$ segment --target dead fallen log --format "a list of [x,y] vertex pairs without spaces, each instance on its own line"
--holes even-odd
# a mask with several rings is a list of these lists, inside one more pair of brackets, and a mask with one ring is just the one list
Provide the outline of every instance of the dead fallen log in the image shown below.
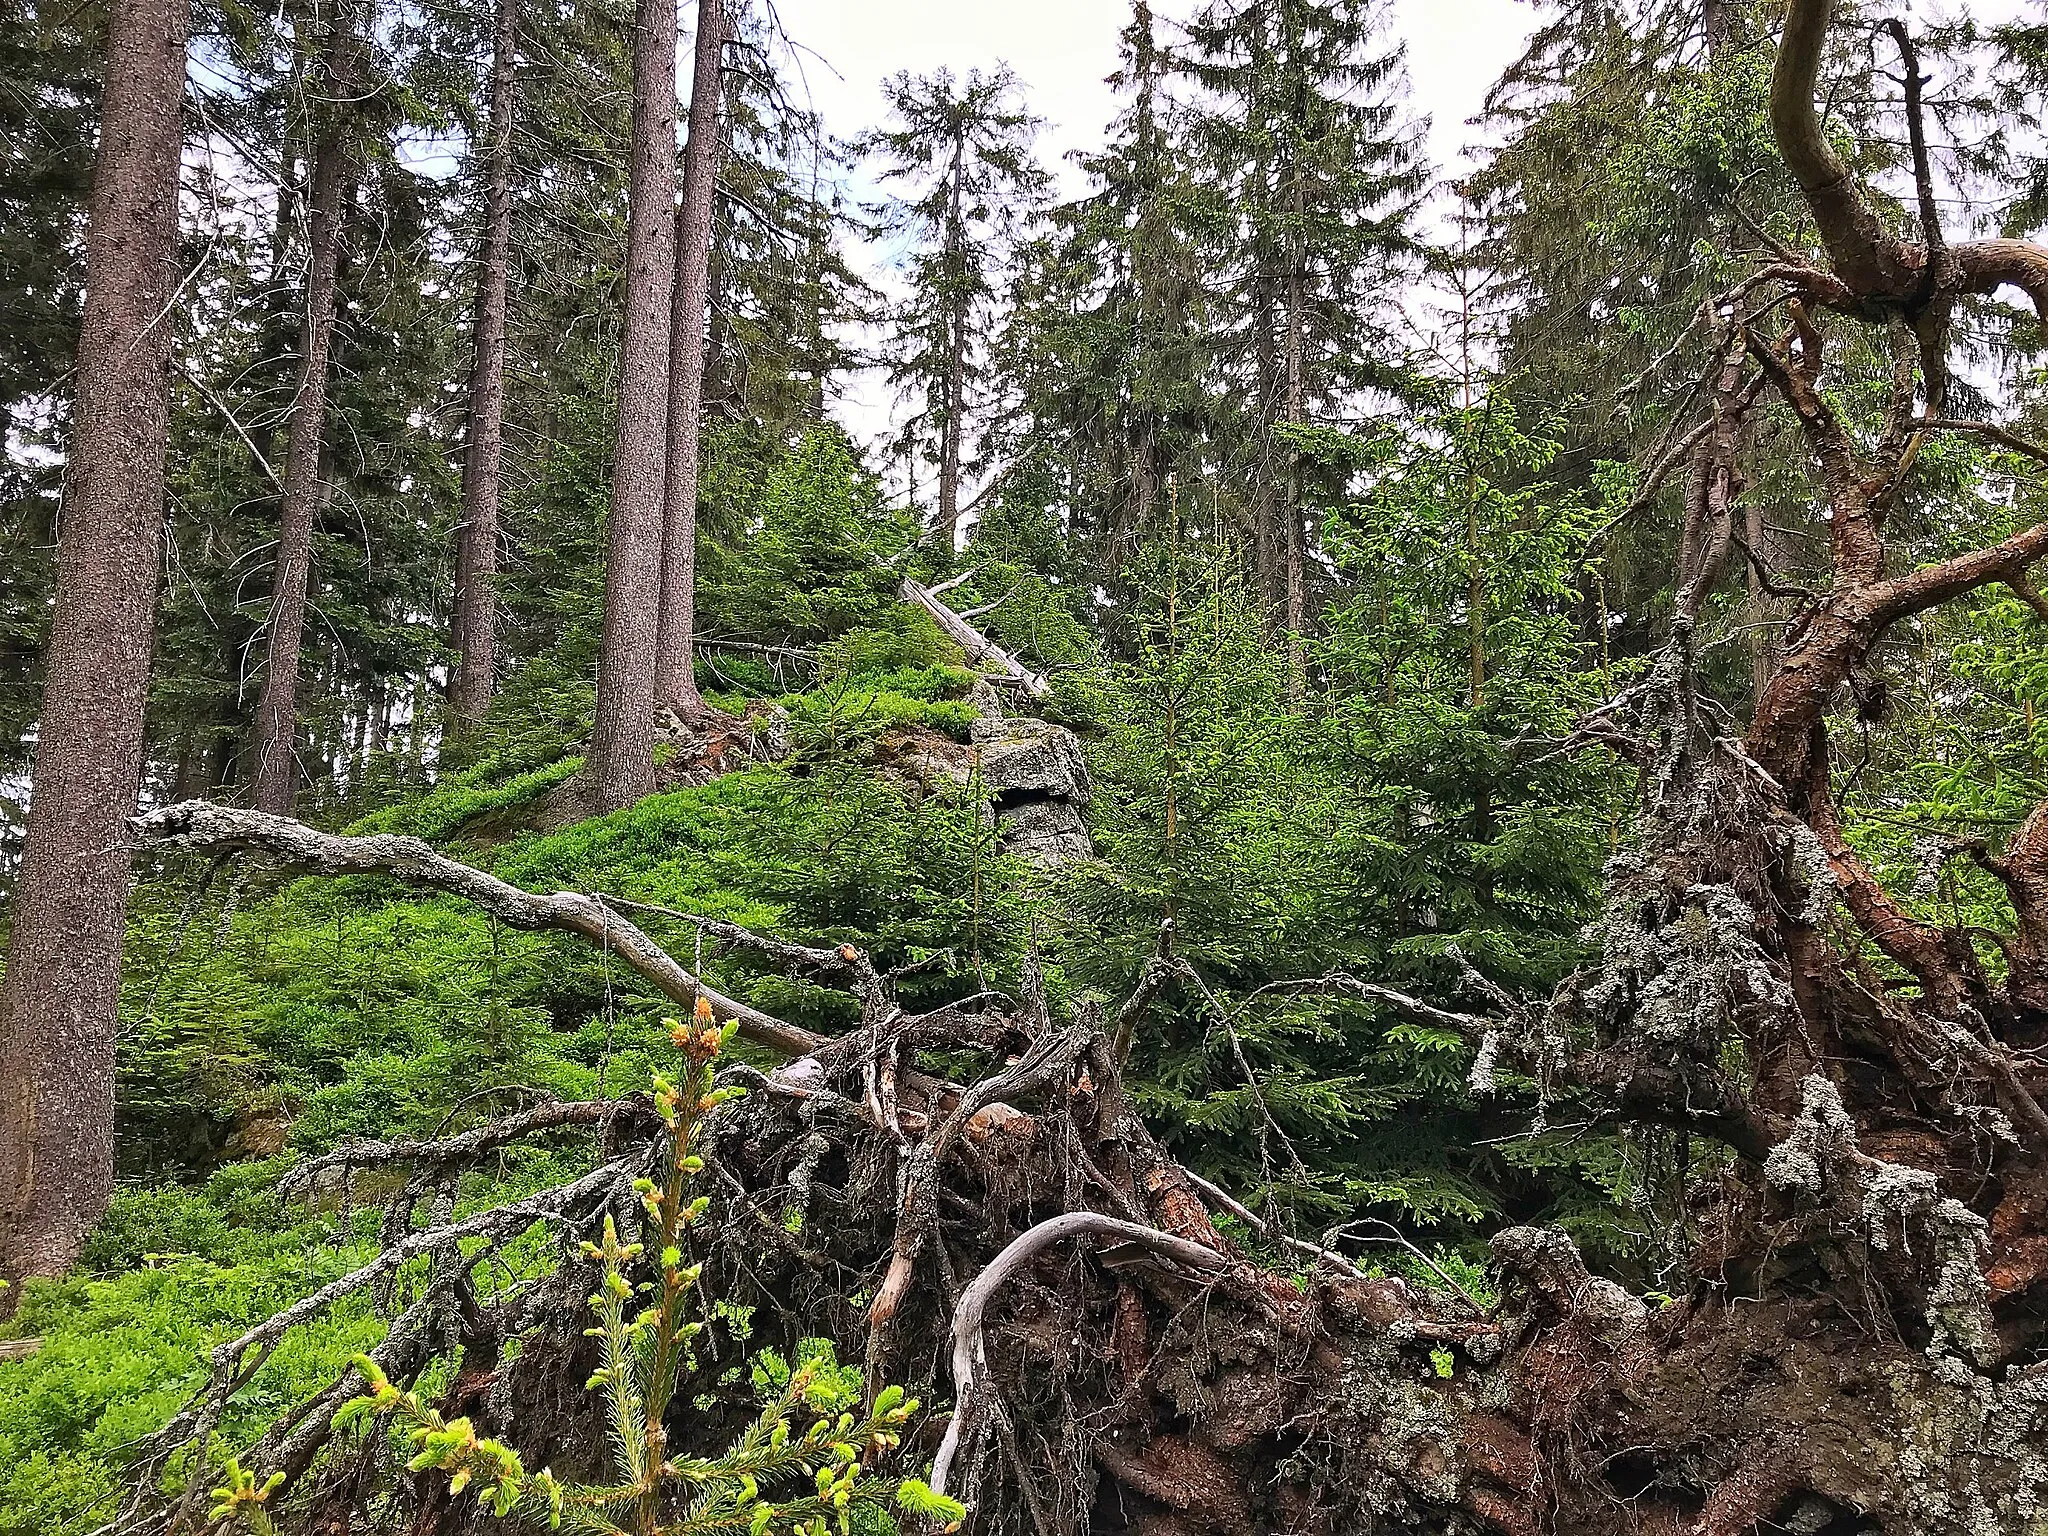
[[906,576],[899,587],[902,599],[922,607],[965,652],[970,666],[991,670],[1017,684],[1030,698],[1041,699],[1050,694],[1050,683],[1043,675],[1033,671],[1003,648],[977,630],[942,600],[942,588],[929,588]]

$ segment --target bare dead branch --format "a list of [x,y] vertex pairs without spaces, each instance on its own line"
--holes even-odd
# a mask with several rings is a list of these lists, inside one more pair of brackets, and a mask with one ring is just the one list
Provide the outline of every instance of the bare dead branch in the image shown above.
[[2008,449],[2041,464],[2048,465],[2048,448],[1992,423],[1941,417],[1931,417],[1919,423],[1921,429],[1962,432],[1986,437]]
[[1861,193],[1852,173],[1828,140],[1815,107],[1818,77],[1833,9],[1832,0],[1789,0],[1769,94],[1769,114],[1779,151],[1805,196],[1835,269],[1852,287],[1865,294],[1902,293],[1917,275],[1905,265],[1900,244],[1889,236]]
[[952,1359],[956,1407],[934,1461],[931,1485],[936,1492],[945,1493],[952,1464],[980,1404],[984,1388],[978,1371],[985,1363],[984,1319],[989,1302],[1007,1281],[1047,1249],[1076,1236],[1108,1237],[1139,1245],[1200,1275],[1216,1275],[1231,1266],[1231,1257],[1200,1244],[1153,1228],[1088,1211],[1075,1211],[1052,1217],[1017,1236],[964,1290],[954,1317]]
[[900,587],[901,598],[925,609],[947,635],[963,648],[972,667],[990,667],[1019,685],[1032,698],[1044,698],[1050,691],[1050,684],[1044,676],[1030,670],[1008,652],[976,630],[942,600],[938,594],[944,588],[928,588],[906,576]]
[[534,894],[445,856],[420,839],[390,835],[354,836],[324,833],[294,820],[195,800],[135,818],[131,823],[141,845],[202,851],[262,853],[291,868],[322,875],[382,875],[465,899],[511,926],[524,930],[572,932],[615,953],[664,995],[688,1008],[703,997],[720,1021],[737,1021],[741,1038],[792,1057],[808,1056],[827,1041],[708,987],[638,928],[594,897],[576,893]]
[[[2024,240],[2000,238],[1968,241],[1943,250],[1938,225],[1922,204],[1929,245],[1915,245],[1891,235],[1861,191],[1851,170],[1830,145],[1815,106],[1822,57],[1835,8],[1834,0],[1789,0],[1770,90],[1769,109],[1774,136],[1785,163],[1800,186],[1834,268],[1848,291],[1841,300],[1821,299],[1844,310],[1872,302],[1915,308],[1958,294],[1989,296],[2008,284],[2025,292],[2039,316],[2048,317],[2048,249]],[[1918,95],[1916,59],[1902,27],[1894,33],[1908,59],[1909,134],[1914,128],[1911,98]],[[1923,199],[1931,198],[1931,179]]]
[[572,1101],[552,1100],[453,1137],[430,1139],[357,1140],[345,1142],[333,1151],[296,1165],[279,1183],[279,1193],[285,1195],[316,1187],[324,1177],[354,1169],[397,1163],[408,1163],[423,1172],[464,1167],[519,1139],[550,1130],[599,1124],[611,1119],[653,1120],[650,1108],[629,1100]]
[[1366,1279],[1363,1271],[1341,1254],[1330,1248],[1303,1240],[1281,1231],[1220,1187],[1183,1165],[1181,1172],[1191,1185],[1226,1212],[1240,1220],[1262,1235],[1290,1250],[1310,1256],[1331,1266],[1351,1278]]
[[838,974],[860,975],[862,955],[854,946],[822,947],[802,945],[766,936],[730,922],[699,916],[675,909],[599,892],[593,896],[606,906],[666,917],[688,923],[707,935],[732,947],[750,949],[784,962]]

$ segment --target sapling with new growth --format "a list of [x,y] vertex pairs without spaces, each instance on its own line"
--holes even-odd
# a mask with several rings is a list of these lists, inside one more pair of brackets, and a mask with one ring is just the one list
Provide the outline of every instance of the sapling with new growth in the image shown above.
[[[744,1088],[713,1086],[712,1065],[737,1028],[715,1023],[708,1000],[699,998],[692,1023],[666,1022],[686,1066],[679,1084],[657,1074],[653,1097],[663,1129],[657,1164],[661,1177],[635,1181],[645,1218],[641,1242],[624,1242],[608,1215],[601,1243],[583,1243],[582,1256],[599,1267],[600,1283],[590,1298],[602,1360],[586,1387],[603,1393],[614,1480],[603,1484],[571,1484],[546,1469],[529,1473],[518,1453],[503,1441],[480,1434],[468,1418],[446,1419],[364,1356],[353,1362],[369,1386],[359,1403],[400,1420],[415,1452],[407,1470],[447,1472],[452,1493],[473,1492],[493,1515],[543,1521],[549,1529],[619,1536],[675,1536],[744,1530],[751,1536],[825,1536],[829,1528],[846,1534],[856,1509],[895,1506],[905,1514],[951,1530],[965,1510],[916,1479],[886,1476],[875,1467],[896,1449],[919,1404],[895,1386],[885,1387],[863,1413],[836,1412],[835,1386],[810,1365],[796,1368],[738,1440],[714,1457],[671,1453],[666,1420],[691,1342],[703,1325],[688,1318],[701,1267],[685,1263],[686,1232],[703,1218],[710,1200],[690,1190],[704,1163],[693,1149],[705,1118],[716,1106],[745,1094]],[[266,1535],[276,1527],[267,1500],[282,1478],[265,1483],[230,1459],[214,1496],[216,1527]],[[651,1252],[653,1279],[638,1279]]]

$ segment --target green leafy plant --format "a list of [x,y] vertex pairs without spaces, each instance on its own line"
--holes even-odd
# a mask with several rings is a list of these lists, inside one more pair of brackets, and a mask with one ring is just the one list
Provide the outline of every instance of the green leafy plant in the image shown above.
[[[598,1321],[587,1333],[601,1342],[601,1364],[586,1386],[603,1394],[615,1477],[608,1484],[577,1484],[526,1469],[519,1453],[462,1418],[446,1419],[411,1391],[399,1388],[366,1356],[354,1360],[370,1391],[356,1402],[399,1420],[415,1451],[408,1470],[446,1472],[453,1494],[472,1490],[492,1515],[543,1520],[550,1529],[621,1536],[665,1536],[746,1530],[751,1535],[849,1533],[856,1510],[895,1507],[912,1516],[951,1525],[965,1510],[917,1481],[879,1475],[875,1465],[900,1445],[903,1429],[920,1405],[895,1386],[886,1387],[861,1412],[846,1410],[843,1375],[817,1359],[767,1375],[777,1388],[753,1423],[724,1452],[708,1457],[672,1453],[665,1421],[693,1340],[703,1326],[687,1316],[701,1267],[684,1263],[683,1243],[710,1203],[689,1189],[703,1165],[693,1148],[704,1115],[745,1090],[713,1086],[712,1065],[734,1030],[718,1027],[702,999],[692,1023],[666,1022],[686,1066],[679,1083],[657,1075],[653,1097],[664,1128],[662,1177],[635,1183],[647,1220],[644,1243],[624,1243],[609,1216],[600,1242],[582,1245],[601,1277],[589,1302]],[[265,1534],[274,1528],[266,1503],[281,1479],[263,1483],[230,1459],[214,1496],[216,1526]],[[652,1250],[656,1279],[636,1280]]]

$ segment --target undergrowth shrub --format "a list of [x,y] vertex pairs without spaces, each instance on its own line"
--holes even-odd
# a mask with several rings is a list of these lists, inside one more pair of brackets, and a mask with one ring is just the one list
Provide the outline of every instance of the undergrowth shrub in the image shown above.
[[[120,1095],[122,1171],[129,1178],[214,1168],[222,1159],[289,1145],[316,1152],[344,1137],[429,1133],[450,1106],[483,1088],[525,1088],[578,1098],[645,1087],[659,1058],[663,1001],[621,963],[575,937],[514,931],[462,901],[415,892],[390,879],[301,880],[253,894],[226,871],[196,897],[189,875],[141,890],[130,937]],[[594,891],[816,942],[855,940],[892,965],[950,950],[957,960],[916,977],[909,989],[926,1001],[973,989],[967,971],[1012,966],[1026,931],[1018,869],[997,854],[977,800],[965,793],[915,800],[856,761],[825,758],[792,770],[762,765],[647,799],[629,809],[470,855],[525,889]],[[646,926],[727,991],[816,1029],[843,1027],[851,1006],[841,992],[788,978],[744,954],[702,953],[691,925],[642,914]],[[921,670],[892,675],[907,712],[964,726],[956,674]],[[376,824],[409,831],[447,821],[451,802],[484,792],[468,780],[396,809]]]
[[[347,1271],[374,1251],[374,1212],[347,1223],[289,1218],[269,1188],[283,1165],[275,1161],[226,1169],[199,1189],[121,1190],[88,1244],[78,1275],[29,1285],[11,1332],[45,1341],[30,1359],[0,1365],[0,1536],[79,1536],[103,1524],[126,1488],[125,1447],[163,1425],[205,1381],[213,1347]],[[225,1444],[246,1444],[280,1414],[332,1380],[352,1356],[380,1342],[385,1326],[365,1297],[293,1333],[231,1405],[219,1428]]]

